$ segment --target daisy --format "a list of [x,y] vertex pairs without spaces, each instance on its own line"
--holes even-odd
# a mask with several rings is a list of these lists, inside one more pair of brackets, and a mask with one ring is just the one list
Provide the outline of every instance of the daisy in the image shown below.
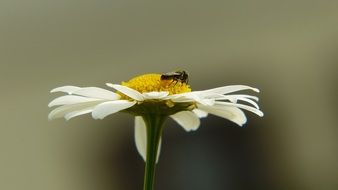
[[[67,94],[57,98],[49,103],[49,107],[59,106],[50,112],[49,119],[61,118],[63,117],[67,120],[77,116],[90,113],[94,119],[102,119],[112,114],[119,112],[126,112],[135,116],[135,141],[138,152],[146,162],[146,174],[150,176],[145,180],[145,190],[147,181],[153,184],[154,171],[147,174],[147,170],[154,170],[160,152],[162,127],[165,120],[169,117],[175,121],[187,131],[195,131],[200,125],[200,118],[206,117],[209,113],[229,120],[240,126],[246,123],[247,119],[242,109],[248,111],[262,117],[263,113],[257,104],[258,98],[255,96],[244,94],[232,94],[235,92],[246,90],[251,90],[255,92],[259,92],[258,88],[242,85],[236,85],[226,86],[200,91],[192,91],[189,85],[183,81],[174,81],[171,79],[165,80],[161,79],[161,74],[145,74],[134,78],[126,82],[119,84],[115,84],[107,83],[106,85],[116,91],[113,91],[95,87],[62,86],[51,90],[52,93],[57,92],[62,92]],[[152,184],[147,185],[152,187]]]

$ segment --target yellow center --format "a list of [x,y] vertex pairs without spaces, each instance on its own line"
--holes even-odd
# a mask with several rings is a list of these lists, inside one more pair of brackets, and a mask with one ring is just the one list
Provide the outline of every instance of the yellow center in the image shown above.
[[168,91],[170,95],[188,92],[191,92],[191,89],[189,85],[185,83],[173,80],[161,80],[161,74],[145,74],[133,78],[126,82],[122,82],[122,85],[129,87],[136,90],[140,92],[140,93],[158,91],[156,92],[164,91]]

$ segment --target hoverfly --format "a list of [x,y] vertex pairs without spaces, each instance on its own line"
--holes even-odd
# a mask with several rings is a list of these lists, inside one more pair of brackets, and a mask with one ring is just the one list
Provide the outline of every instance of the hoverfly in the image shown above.
[[176,82],[175,85],[179,82],[183,83],[188,84],[189,79],[188,78],[189,76],[187,72],[183,70],[180,70],[178,71],[165,73],[161,75],[161,80],[173,80],[171,81]]

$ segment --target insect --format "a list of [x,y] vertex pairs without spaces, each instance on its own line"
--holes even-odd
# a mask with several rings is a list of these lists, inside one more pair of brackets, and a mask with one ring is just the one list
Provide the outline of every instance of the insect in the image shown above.
[[188,84],[189,79],[188,78],[189,76],[187,72],[183,70],[180,70],[178,71],[165,73],[161,75],[161,80],[172,80],[172,84],[174,82],[176,82],[175,85],[179,82],[183,83]]

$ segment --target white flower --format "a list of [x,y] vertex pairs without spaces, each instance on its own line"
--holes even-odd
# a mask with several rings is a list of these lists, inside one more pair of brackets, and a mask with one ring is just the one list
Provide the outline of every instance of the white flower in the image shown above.
[[[258,89],[243,85],[237,85],[227,86],[201,91],[190,91],[176,94],[171,92],[185,88],[191,88],[188,86],[183,87],[181,83],[169,88],[178,88],[176,89],[169,89],[169,91],[157,91],[152,88],[155,91],[149,91],[141,92],[129,87],[127,82],[126,85],[113,84],[107,83],[106,85],[116,90],[115,92],[100,88],[94,87],[86,87],[66,86],[55,88],[50,92],[63,92],[68,94],[55,99],[49,103],[48,107],[59,106],[49,113],[49,119],[59,118],[63,117],[68,120],[74,117],[85,114],[90,113],[94,119],[102,119],[109,115],[113,114],[120,111],[129,111],[135,113],[135,141],[137,149],[144,160],[146,159],[146,126],[142,117],[137,114],[143,104],[151,103],[164,105],[168,111],[170,117],[174,120],[187,131],[197,130],[200,125],[200,118],[206,117],[209,113],[229,120],[241,126],[246,123],[247,119],[245,115],[241,109],[252,112],[262,117],[263,113],[255,101],[259,101],[256,96],[241,94],[229,94],[231,93],[244,90],[252,90],[259,93]],[[143,90],[149,87],[145,83],[138,81],[137,85],[142,85]],[[160,143],[157,156],[159,157]],[[128,84],[135,84],[131,82]],[[172,112],[169,110],[175,110]]]

